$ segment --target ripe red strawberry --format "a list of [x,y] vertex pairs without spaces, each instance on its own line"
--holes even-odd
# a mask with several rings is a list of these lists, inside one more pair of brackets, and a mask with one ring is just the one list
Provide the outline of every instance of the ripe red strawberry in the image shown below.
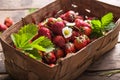
[[9,26],[13,25],[13,21],[10,17],[6,17],[8,18],[5,18],[4,23],[7,27],[11,27]]
[[76,19],[84,20],[84,17],[79,15],[79,17],[77,14]]
[[75,31],[74,32],[73,30],[72,35],[69,39],[69,41],[73,42],[74,41],[76,37],[80,35],[79,32]]
[[85,27],[82,27],[80,28],[82,33],[88,36],[92,33],[92,31],[91,27],[83,26]]
[[65,38],[64,40],[63,36],[58,35],[59,36],[55,36],[53,39],[53,43],[57,46],[61,48],[63,48],[65,45]]
[[45,27],[41,27],[38,31],[38,36],[43,36],[48,37],[51,41],[51,33],[49,29]]
[[46,23],[40,22],[42,23],[38,23],[38,28],[40,29],[42,27],[46,27],[45,24]]
[[7,26],[3,24],[0,24],[0,31],[3,31],[7,29]]
[[64,20],[71,22],[75,22],[74,21],[77,15],[76,14],[74,11],[71,10],[67,12],[66,13],[61,15],[60,17]]
[[57,59],[63,57],[65,56],[63,55],[65,55],[63,50],[59,48],[58,48],[54,51],[55,53],[55,55]]
[[57,20],[56,18],[51,17],[47,19],[47,24],[50,28]]
[[66,43],[65,48],[66,55],[67,54],[76,52],[76,50],[74,46],[74,44],[69,42],[70,43]]
[[64,22],[62,21],[58,21],[54,23],[50,28],[53,33],[58,35],[62,35],[62,30],[65,26]]
[[74,40],[74,44],[76,49],[79,50],[86,46],[88,44],[88,40],[86,36],[87,35],[83,35],[76,37],[76,39]]
[[80,19],[75,19],[75,23],[76,27],[81,28],[79,27],[84,27],[85,26],[90,27],[91,25],[84,21]]
[[50,64],[55,63],[56,62],[56,58],[53,51],[52,52],[46,53],[44,53],[43,58],[44,62]]

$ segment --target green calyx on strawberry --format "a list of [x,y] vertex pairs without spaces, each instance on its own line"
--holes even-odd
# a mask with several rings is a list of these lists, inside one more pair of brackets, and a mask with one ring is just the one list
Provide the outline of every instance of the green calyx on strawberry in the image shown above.
[[89,43],[90,43],[90,39],[85,35],[81,35],[77,37],[76,38],[74,41],[75,48],[78,50],[82,49],[84,47]]

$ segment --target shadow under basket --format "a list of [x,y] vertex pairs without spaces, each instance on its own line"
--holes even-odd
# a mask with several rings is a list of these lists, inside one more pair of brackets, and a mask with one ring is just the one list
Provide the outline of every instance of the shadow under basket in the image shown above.
[[[17,80],[73,80],[77,78],[80,74],[86,70],[89,65],[105,53],[113,48],[116,44],[118,40],[118,38],[120,27],[120,20],[118,19],[120,15],[120,8],[110,5],[98,1],[92,0],[56,0],[48,5],[29,15],[28,15],[20,21],[18,22],[2,33],[1,38],[0,38],[4,53],[5,57],[5,64],[7,72],[14,78]],[[42,21],[47,18],[52,16],[55,17],[59,16],[60,14],[64,13],[69,10],[73,10],[83,15],[94,16],[99,18],[100,17],[109,12],[111,12],[114,14],[115,24],[115,28],[108,32],[106,35],[99,38],[95,40],[77,52],[66,57],[61,59],[60,60],[54,67],[51,67],[46,64],[35,60],[26,55],[21,52],[17,50],[11,45],[12,41],[10,37],[11,33],[13,33],[18,32],[18,31],[23,25],[31,23],[34,21],[36,24],[41,21]]]

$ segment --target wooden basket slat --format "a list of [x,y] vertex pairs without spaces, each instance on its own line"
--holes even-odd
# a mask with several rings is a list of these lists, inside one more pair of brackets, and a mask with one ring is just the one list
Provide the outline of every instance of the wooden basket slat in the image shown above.
[[28,80],[28,76],[27,78],[28,75],[28,72],[27,71],[20,68],[18,68],[20,67],[15,64],[11,63],[10,63],[5,60],[5,65],[6,69],[13,78],[17,80],[17,79],[22,80]]

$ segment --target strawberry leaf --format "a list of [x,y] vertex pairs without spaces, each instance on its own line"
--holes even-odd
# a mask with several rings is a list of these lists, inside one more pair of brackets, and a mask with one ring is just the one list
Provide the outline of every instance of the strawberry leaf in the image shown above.
[[115,23],[113,22],[112,21],[109,25],[105,26],[105,30],[107,31],[111,30],[115,27]]
[[29,41],[33,38],[36,33],[37,35],[37,29],[36,25],[31,24],[27,24],[29,25],[26,25],[20,29],[21,30],[17,33],[15,33],[11,34],[11,38],[13,42],[16,46],[16,47],[21,49],[24,50],[31,50],[32,48],[30,44],[29,45]]
[[[54,49],[54,45],[53,44],[47,37],[43,36],[40,37],[34,41],[33,41],[31,45],[33,46],[31,47],[38,48],[36,49],[41,50],[42,48],[42,51],[49,52],[53,50]],[[37,45],[36,46],[36,44],[37,44]]]
[[93,32],[97,32],[97,31],[101,30],[101,24],[100,20],[93,20],[91,22],[92,24],[92,28]]
[[105,15],[101,18],[101,22],[100,20],[93,20],[91,21],[92,27],[92,32],[91,36],[99,37],[104,35],[106,31],[107,31],[111,30],[114,26],[113,21],[112,23],[113,19],[113,14],[111,13],[109,13]]
[[23,26],[18,33],[19,35],[29,33],[27,34],[31,34],[33,37],[37,32],[37,26],[33,24],[28,24],[24,26]]
[[108,25],[113,21],[113,14],[112,13],[108,13],[101,18],[102,26],[103,28]]
[[26,55],[28,55],[32,58],[37,60],[41,60],[42,59],[40,53],[39,54],[37,49],[32,49],[34,50],[29,50],[25,52],[29,54]]
[[52,42],[47,37],[43,36],[42,36],[38,38],[32,42],[30,44],[30,40],[36,35],[38,31],[36,25],[32,24],[29,24],[24,26],[18,31],[20,32],[11,34],[11,38],[13,42],[16,47],[17,48],[22,51],[26,53],[28,53],[29,56],[35,59],[40,60],[41,58],[41,56],[38,52],[38,51],[49,52],[53,50],[54,48],[54,46]]

